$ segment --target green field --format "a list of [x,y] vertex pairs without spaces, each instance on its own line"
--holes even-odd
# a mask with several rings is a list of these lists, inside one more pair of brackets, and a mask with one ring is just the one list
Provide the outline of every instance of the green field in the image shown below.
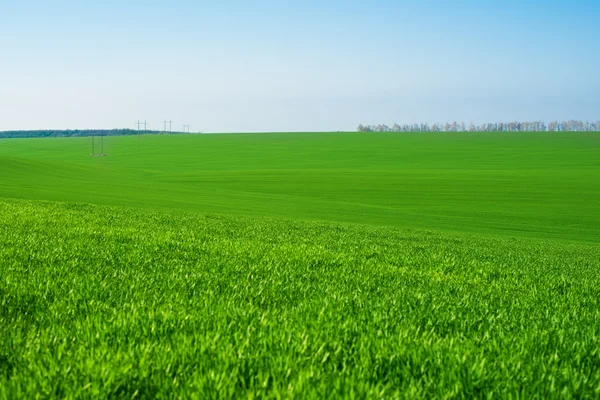
[[0,140],[0,398],[397,398],[600,398],[600,133],[471,133],[402,134],[308,133],[276,134],[110,137],[105,142],[107,157],[90,157],[90,138]]
[[567,132],[507,133],[340,133],[152,136],[140,141],[135,137],[110,137],[106,139],[106,158],[90,157],[90,138],[28,139],[9,139],[0,141],[0,197],[53,200],[218,213],[347,222],[440,230],[591,241],[600,242],[600,134]]

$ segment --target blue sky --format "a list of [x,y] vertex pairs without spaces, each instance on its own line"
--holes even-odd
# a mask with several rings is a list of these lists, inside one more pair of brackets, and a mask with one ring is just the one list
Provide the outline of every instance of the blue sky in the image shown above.
[[188,123],[194,131],[256,131],[353,130],[359,124],[462,121],[478,123],[499,120],[600,119],[600,1],[383,1],[163,1],[111,0],[100,2],[30,0],[14,1],[0,0],[0,129],[71,129],[133,127],[136,120],[147,120],[152,128],[160,128],[162,119],[173,119],[176,128]]

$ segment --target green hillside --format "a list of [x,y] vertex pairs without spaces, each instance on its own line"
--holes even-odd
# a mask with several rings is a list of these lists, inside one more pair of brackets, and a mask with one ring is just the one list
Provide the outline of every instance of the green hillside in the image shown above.
[[600,236],[600,133],[541,132],[531,133],[337,133],[151,136],[143,140],[132,137],[110,137],[105,140],[105,158],[91,157],[91,138],[9,139],[0,141],[0,197],[53,200],[139,207],[319,220],[515,236],[546,237],[599,242]]
[[483,398],[592,398],[600,396],[600,251],[597,245],[421,232],[393,228],[286,221],[261,218],[205,216],[197,213],[153,212],[127,208],[0,200],[0,398],[283,398]]
[[104,140],[106,157],[91,157],[91,138],[0,139],[0,399],[29,398],[487,398],[598,398],[600,392],[600,133],[309,133],[111,137]]

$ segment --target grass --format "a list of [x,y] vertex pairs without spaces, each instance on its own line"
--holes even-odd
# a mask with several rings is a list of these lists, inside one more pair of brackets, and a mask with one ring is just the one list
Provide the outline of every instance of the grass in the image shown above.
[[0,140],[0,197],[50,200],[203,212],[356,223],[487,234],[600,242],[600,137],[598,133],[543,133],[394,133],[376,134],[336,133],[151,136],[142,141],[132,137],[111,137],[106,140],[106,158],[90,157],[90,138],[20,139]]
[[0,398],[37,398],[599,398],[600,394],[600,139],[599,133],[487,134],[331,134],[230,135],[121,137],[106,140],[108,158],[90,157],[89,139],[25,139],[0,141]]
[[134,210],[129,208],[2,200],[0,230],[0,396],[5,398],[160,397],[203,398],[232,397],[450,398],[455,397],[591,398],[600,396],[600,251],[596,245],[437,233],[389,228]]

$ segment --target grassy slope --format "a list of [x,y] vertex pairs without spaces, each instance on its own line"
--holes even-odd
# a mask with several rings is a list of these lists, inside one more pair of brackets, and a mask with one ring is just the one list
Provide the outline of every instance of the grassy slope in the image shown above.
[[334,396],[432,398],[496,396],[534,398],[600,397],[600,252],[597,245],[410,231],[389,228],[173,213],[98,206],[0,200],[0,398],[66,397],[173,398],[250,397],[254,395],[326,398]]
[[319,134],[255,134],[251,135],[149,136],[145,141],[132,137],[114,137],[106,140],[107,158],[90,157],[89,139],[33,139],[0,141],[0,197],[54,200],[143,207],[347,222],[517,236],[548,237],[596,242],[600,240],[600,133],[398,134],[323,133]]
[[[106,142],[109,158],[89,158],[88,139],[0,140],[0,197],[106,204],[99,206],[0,199],[0,397],[172,396],[271,395],[386,397],[437,397],[521,394],[525,397],[600,397],[600,289],[600,156],[600,134],[330,134],[244,135],[114,138]],[[439,231],[403,230],[396,227],[430,228]],[[219,217],[213,213],[255,215]],[[338,224],[354,221],[371,225]]]

